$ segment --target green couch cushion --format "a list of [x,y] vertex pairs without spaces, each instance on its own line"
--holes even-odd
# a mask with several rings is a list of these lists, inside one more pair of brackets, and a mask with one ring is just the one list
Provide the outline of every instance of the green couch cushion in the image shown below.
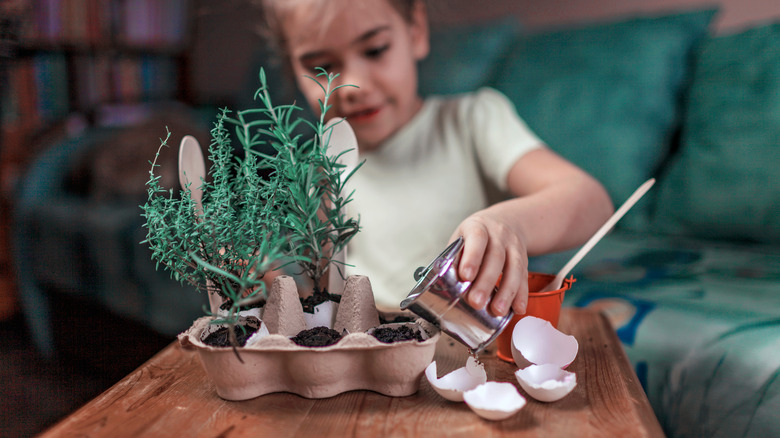
[[[616,204],[622,203],[643,182],[653,175],[668,152],[675,129],[679,126],[681,94],[689,76],[690,58],[695,46],[705,35],[715,11],[707,10],[652,17],[645,17],[524,36],[517,39],[491,84],[512,100],[522,118],[554,150],[592,174],[603,183]],[[620,224],[632,224],[634,228],[645,225],[645,214],[638,214],[638,205]]]
[[514,18],[506,18],[478,24],[432,28],[430,40],[431,48],[429,56],[419,64],[419,89],[422,95],[448,95],[476,90],[488,82],[500,57],[505,51],[507,46],[518,34],[521,25]]
[[780,117],[780,23],[753,28],[738,34],[716,37],[705,42],[698,57],[685,117],[680,154],[672,164],[661,185],[654,224],[659,231],[707,237],[741,239],[780,244]]

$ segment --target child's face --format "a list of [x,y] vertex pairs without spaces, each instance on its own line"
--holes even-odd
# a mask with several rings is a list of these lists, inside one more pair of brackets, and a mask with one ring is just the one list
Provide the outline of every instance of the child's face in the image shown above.
[[321,87],[303,75],[314,77],[318,72],[315,67],[323,67],[330,73],[340,73],[335,84],[354,84],[360,88],[344,87],[333,94],[330,101],[333,105],[327,117],[341,116],[348,120],[355,131],[361,150],[375,149],[408,122],[421,107],[421,99],[417,92],[417,61],[426,56],[429,48],[426,11],[422,5],[415,8],[411,22],[407,20],[386,0],[328,0],[325,7],[331,15],[328,20],[319,20],[318,8],[306,8],[304,1],[281,22],[286,40],[286,46],[297,82],[309,104],[315,111],[319,110],[318,100],[323,98]]

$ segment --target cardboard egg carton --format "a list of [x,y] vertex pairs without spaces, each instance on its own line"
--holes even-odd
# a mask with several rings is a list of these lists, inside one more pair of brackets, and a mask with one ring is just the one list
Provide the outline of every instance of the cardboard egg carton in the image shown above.
[[337,343],[326,347],[305,347],[294,343],[289,339],[307,328],[295,281],[289,276],[280,276],[274,281],[262,314],[262,324],[269,333],[251,345],[235,349],[214,347],[204,344],[201,337],[210,325],[211,317],[202,317],[177,338],[184,349],[197,349],[205,370],[215,385],[219,396],[228,400],[244,400],[275,392],[290,392],[309,398],[327,398],[350,390],[369,390],[390,396],[408,396],[418,391],[420,379],[426,367],[432,361],[439,335],[438,329],[421,319],[411,323],[421,331],[425,340],[421,342],[415,340],[386,344],[366,332],[380,325],[380,315],[376,307],[369,279],[364,276],[351,276],[347,280],[332,328],[341,333],[345,333]]

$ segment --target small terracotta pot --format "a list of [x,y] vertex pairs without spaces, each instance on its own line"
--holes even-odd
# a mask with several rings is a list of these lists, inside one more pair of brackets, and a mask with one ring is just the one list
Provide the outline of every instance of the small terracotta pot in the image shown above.
[[512,334],[515,324],[521,319],[526,316],[534,316],[549,321],[553,326],[557,328],[560,312],[566,291],[570,289],[572,285],[576,280],[572,277],[565,279],[562,287],[557,290],[545,292],[538,292],[556,277],[550,274],[545,274],[533,272],[529,272],[528,278],[529,286],[529,293],[527,309],[525,315],[515,315],[499,335],[496,342],[497,348],[497,356],[501,359],[508,362],[515,363],[511,351],[511,342]]

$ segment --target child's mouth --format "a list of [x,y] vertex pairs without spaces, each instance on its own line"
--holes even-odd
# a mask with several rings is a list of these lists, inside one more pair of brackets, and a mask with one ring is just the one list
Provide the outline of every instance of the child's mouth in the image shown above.
[[364,122],[373,118],[381,110],[377,107],[374,108],[371,108],[354,112],[347,115],[346,119],[351,122]]

